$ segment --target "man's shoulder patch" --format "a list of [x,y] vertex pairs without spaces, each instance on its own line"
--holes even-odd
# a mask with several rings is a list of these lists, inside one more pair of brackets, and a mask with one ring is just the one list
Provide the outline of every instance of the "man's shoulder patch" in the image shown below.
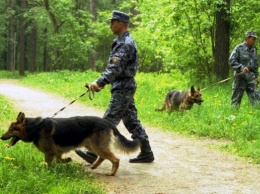
[[117,57],[112,57],[110,62],[113,64],[116,64],[119,60],[119,58]]

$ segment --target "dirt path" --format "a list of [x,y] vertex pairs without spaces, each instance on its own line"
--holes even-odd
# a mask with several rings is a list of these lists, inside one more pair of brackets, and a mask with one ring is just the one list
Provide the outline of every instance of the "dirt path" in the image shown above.
[[[109,177],[102,174],[108,172],[112,166],[107,160],[97,169],[92,172],[98,177],[107,189],[109,194],[211,194],[255,194],[260,193],[260,166],[251,164],[239,158],[220,151],[207,148],[211,145],[223,143],[215,140],[198,140],[182,137],[168,132],[164,132],[154,128],[146,127],[156,159],[152,164],[132,164],[128,163],[128,159],[137,155],[137,153],[132,155],[126,155],[118,154],[121,160],[120,166],[118,172],[115,177]],[[12,81],[0,80],[0,94],[9,98],[17,108],[17,111],[21,111],[25,112],[26,116],[33,117],[39,116],[46,117],[50,117],[57,111],[68,104],[72,100],[66,100],[57,96],[21,86]],[[102,116],[103,112],[88,107],[77,102],[68,107],[57,116],[62,117],[67,117],[79,115],[91,115]],[[69,154],[88,169],[87,164],[72,152]],[[121,123],[118,128],[126,137],[130,138],[130,136]]]

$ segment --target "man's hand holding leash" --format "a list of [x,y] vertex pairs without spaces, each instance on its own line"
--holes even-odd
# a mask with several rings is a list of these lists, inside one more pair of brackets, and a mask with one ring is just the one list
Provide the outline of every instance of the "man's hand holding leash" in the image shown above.
[[90,84],[86,83],[85,86],[86,87],[88,88],[88,91],[94,92],[98,92],[102,89],[104,88],[102,87],[100,87],[95,80],[94,82],[93,82]]
[[248,67],[244,67],[242,70],[242,72],[250,72],[250,71]]
[[[242,70],[243,73],[247,73],[245,72],[249,73],[250,72],[250,68],[246,67],[245,66]],[[259,80],[257,76],[255,79],[255,83],[257,87],[259,84]]]

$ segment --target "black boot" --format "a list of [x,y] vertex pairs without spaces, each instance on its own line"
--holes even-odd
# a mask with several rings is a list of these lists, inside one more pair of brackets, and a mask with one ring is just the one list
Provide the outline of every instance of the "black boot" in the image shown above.
[[79,150],[75,150],[76,154],[91,164],[95,162],[94,161],[97,159],[97,155],[95,153],[87,151]]
[[137,157],[129,160],[130,163],[149,163],[153,161],[154,161],[154,156],[150,146],[149,141],[150,140],[146,139],[141,142],[141,151]]

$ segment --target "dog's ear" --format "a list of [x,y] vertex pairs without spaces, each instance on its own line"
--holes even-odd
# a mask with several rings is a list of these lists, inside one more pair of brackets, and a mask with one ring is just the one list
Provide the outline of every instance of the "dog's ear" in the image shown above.
[[200,87],[197,87],[197,91],[200,91]]
[[18,121],[22,113],[23,112],[19,112],[18,116],[17,117],[17,121]]
[[24,122],[25,116],[26,115],[22,112],[20,112],[17,117],[17,121],[20,123]]
[[191,95],[194,95],[195,94],[195,90],[194,86],[191,86],[190,93],[191,91]]

